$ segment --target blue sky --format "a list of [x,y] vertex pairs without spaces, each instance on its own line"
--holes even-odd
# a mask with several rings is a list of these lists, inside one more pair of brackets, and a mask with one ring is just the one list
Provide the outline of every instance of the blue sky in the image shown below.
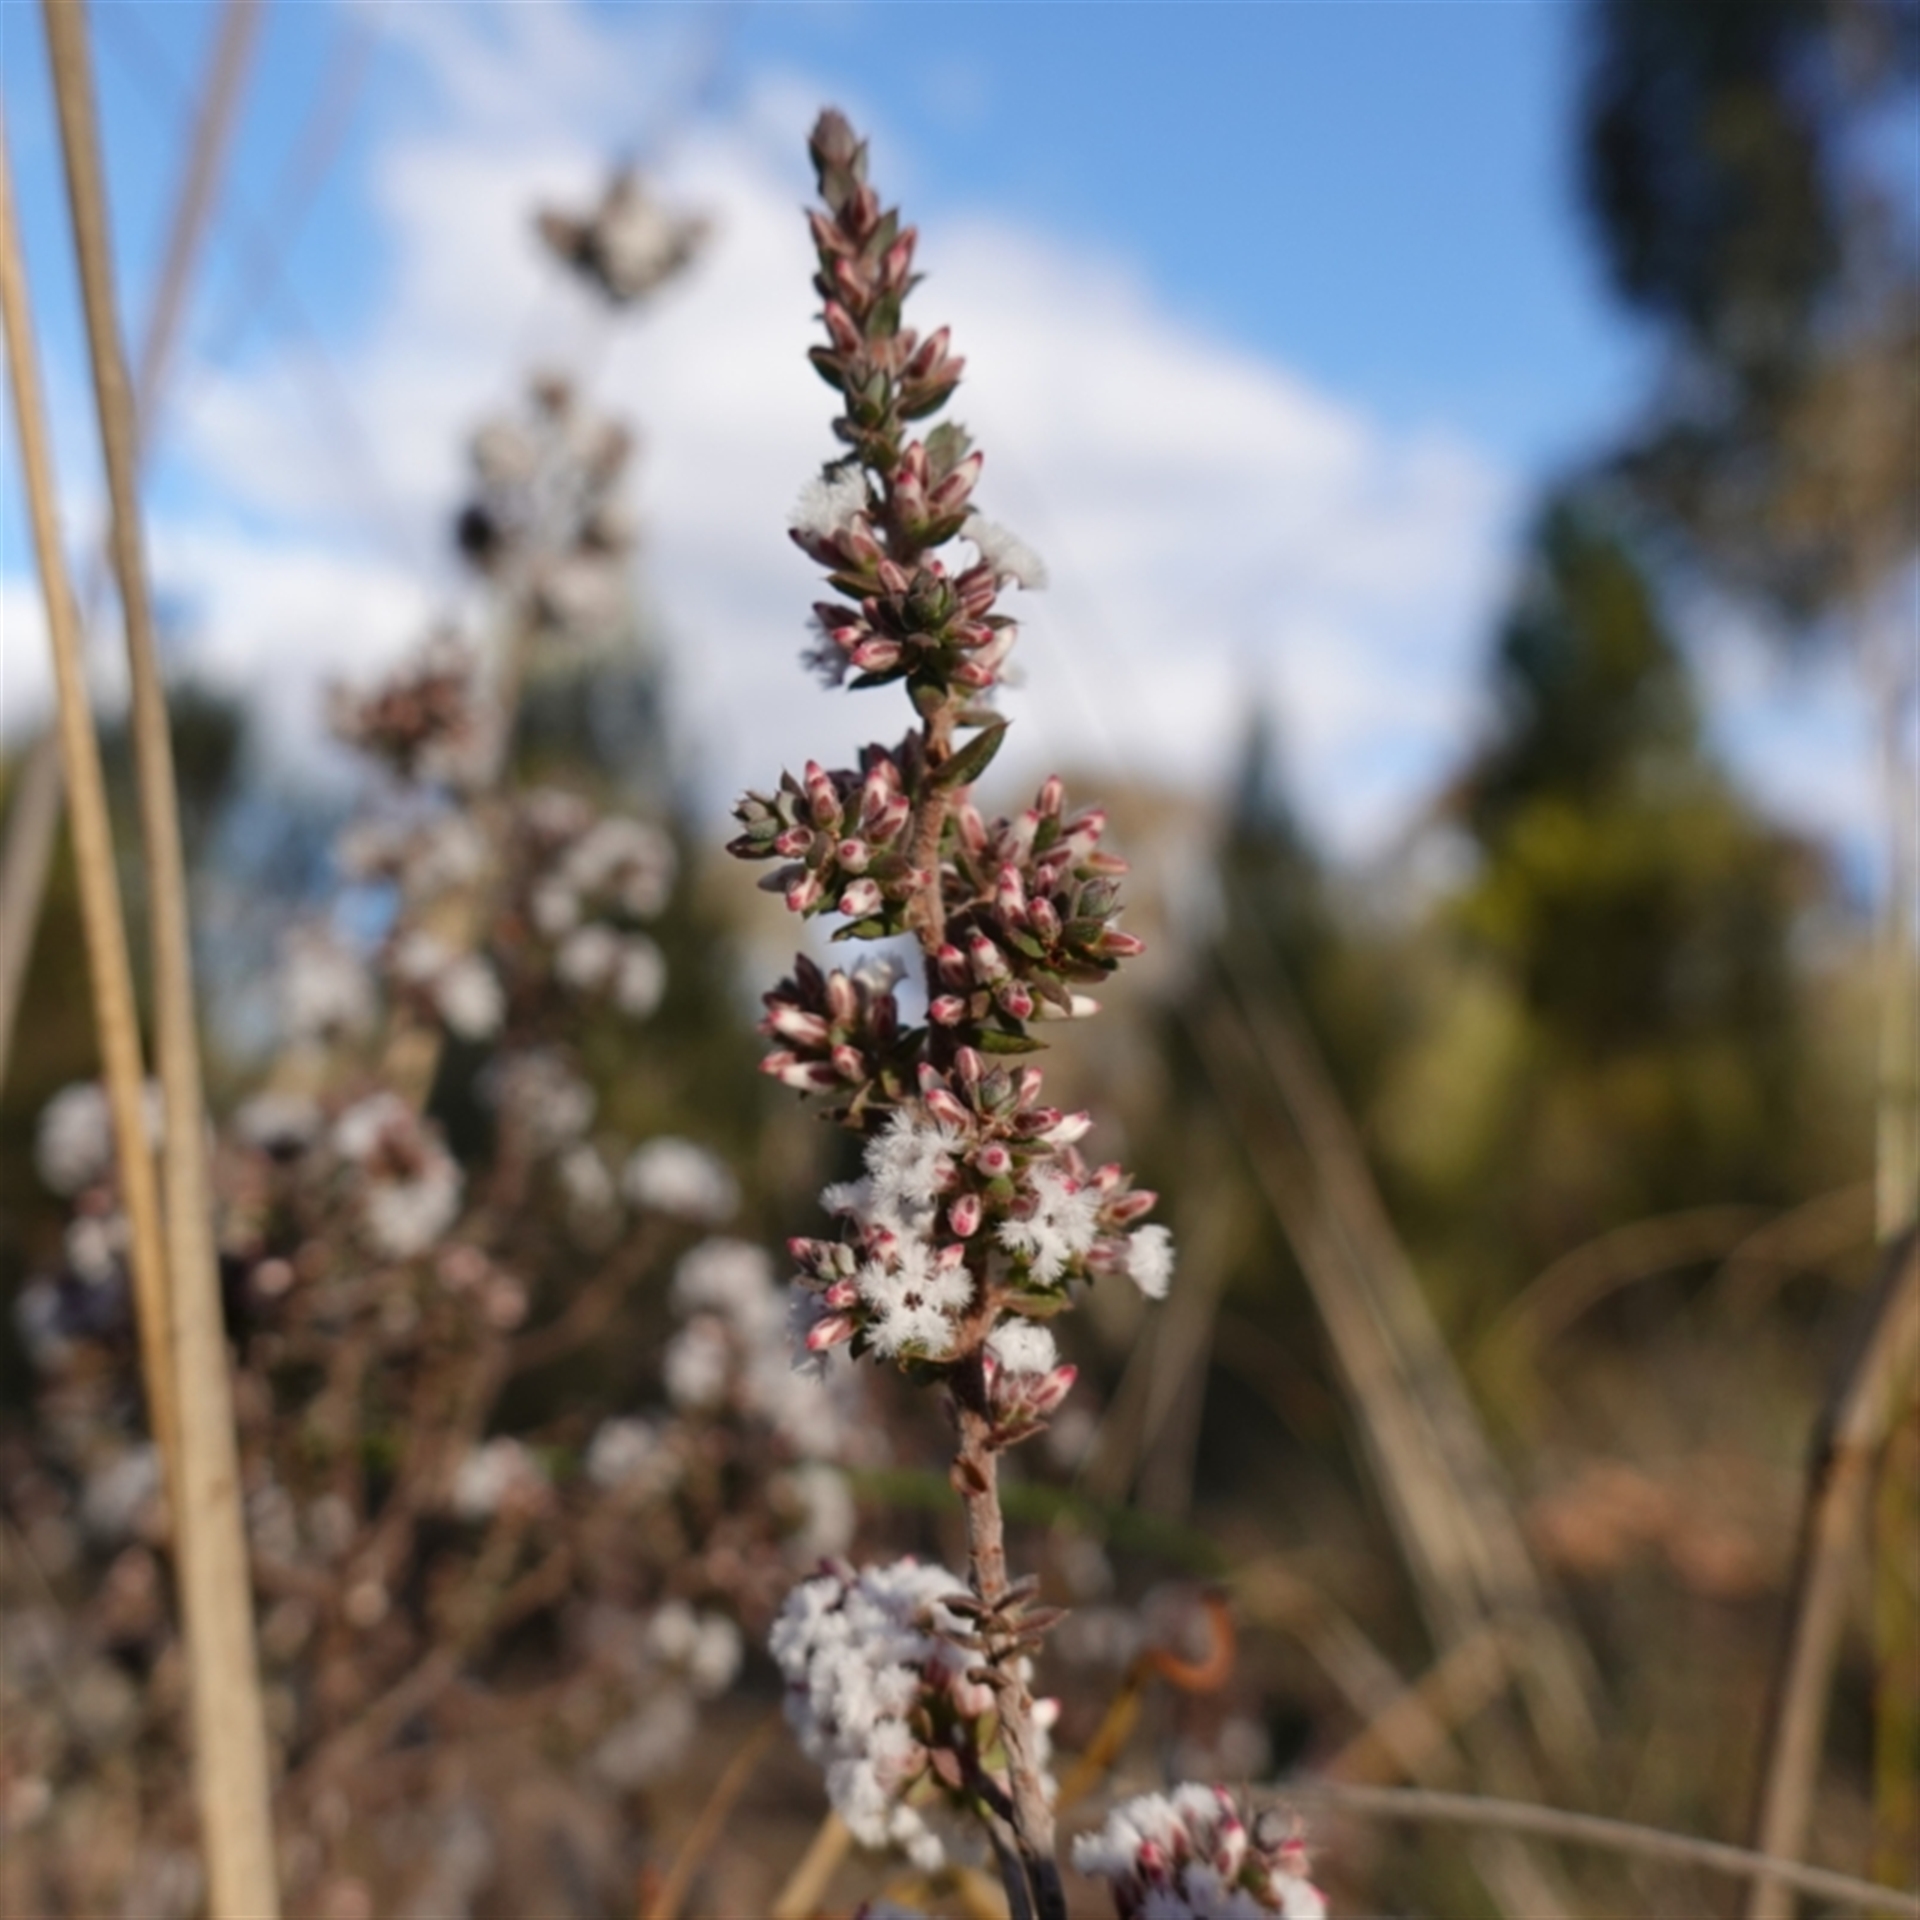
[[[711,748],[722,784],[791,733],[794,635],[810,586],[779,536],[784,504],[824,446],[825,398],[798,357],[806,339],[800,140],[813,105],[837,97],[874,132],[877,176],[923,229],[927,315],[967,320],[975,364],[965,416],[985,432],[999,509],[1048,550],[1057,587],[1033,609],[1026,717],[1037,752],[1128,761],[1184,784],[1209,781],[1250,701],[1275,709],[1312,816],[1344,851],[1386,845],[1480,725],[1478,673],[1529,500],[1542,481],[1624,424],[1650,372],[1650,346],[1609,302],[1580,214],[1572,139],[1579,8],[1528,4],[666,6],[272,4],[228,191],[158,448],[152,504],[158,573],[201,632],[202,663],[262,693],[292,737],[317,676],[388,656],[456,589],[439,535],[465,426],[512,395],[516,363],[580,353],[651,438],[649,564],[691,736]],[[625,151],[658,168],[669,191],[717,212],[721,236],[700,278],[611,346],[523,254],[528,205],[543,195],[589,196],[600,162]],[[95,33],[128,311],[143,315],[214,10],[191,1],[98,8]],[[1870,800],[1851,772],[1859,704],[1832,672],[1794,682],[1741,656],[1716,707],[1724,739],[1781,812],[1857,838]],[[91,491],[75,323],[35,10],[0,6],[5,93],[76,527]],[[10,468],[0,538],[9,730],[41,697],[29,576]],[[297,188],[319,101],[351,75],[351,113],[316,194]],[[292,295],[248,293],[263,245]]]

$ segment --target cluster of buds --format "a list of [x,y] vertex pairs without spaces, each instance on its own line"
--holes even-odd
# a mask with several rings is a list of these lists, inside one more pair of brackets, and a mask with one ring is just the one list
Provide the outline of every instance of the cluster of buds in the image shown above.
[[384,763],[403,780],[463,786],[485,776],[491,743],[477,683],[477,663],[471,649],[453,633],[442,630],[367,691],[336,685],[327,696],[330,729],[343,743]]
[[799,1091],[834,1097],[837,1103],[826,1110],[831,1117],[858,1125],[867,1114],[897,1106],[914,1091],[919,1034],[902,1028],[894,988],[901,974],[896,962],[869,962],[849,972],[824,970],[806,956],[796,956],[793,973],[762,998],[767,1010],[758,1030],[777,1045],[761,1062],[762,1071]]
[[347,1109],[333,1126],[332,1143],[353,1194],[369,1249],[385,1259],[406,1260],[424,1253],[438,1242],[459,1213],[463,1182],[459,1167],[447,1152],[437,1127],[394,1093],[381,1090]]
[[629,167],[612,175],[597,206],[581,217],[545,208],[536,215],[537,232],[552,254],[589,283],[615,308],[636,305],[683,271],[697,255],[709,235],[710,223],[703,217],[671,214],[654,200],[639,177]]
[[631,433],[618,422],[585,412],[565,379],[544,376],[532,382],[527,416],[490,422],[475,435],[470,452],[476,490],[454,523],[457,546],[476,570],[513,594],[532,634],[542,638],[602,639],[618,628],[626,612],[626,566],[637,536],[621,493],[633,445]]
[[1076,1839],[1072,1855],[1080,1872],[1109,1881],[1119,1920],[1256,1920],[1269,1913],[1287,1920],[1325,1920],[1326,1901],[1310,1881],[1306,1849],[1297,1821],[1269,1809],[1246,1821],[1230,1794],[1217,1786],[1184,1784],[1165,1795],[1141,1795],[1112,1810],[1100,1831]]
[[941,991],[932,999],[931,1018],[943,1028],[993,1025],[1006,1034],[1036,1017],[1077,1017],[1096,1011],[1096,1003],[1071,991],[1075,984],[1097,982],[1143,949],[1143,942],[1115,925],[1121,903],[1116,879],[1127,871],[1126,861],[1099,847],[1107,816],[1097,807],[1064,818],[1064,786],[1053,776],[1041,786],[1033,806],[1015,817],[987,824],[969,802],[956,807],[950,820],[946,871],[947,941],[936,957]]
[[[933,1821],[941,1810],[972,1812],[1002,1763],[997,1745],[997,1695],[971,1649],[977,1607],[951,1572],[908,1559],[862,1570],[833,1565],[791,1592],[770,1635],[770,1649],[786,1680],[786,1714],[804,1750],[823,1767],[831,1803],[857,1839],[871,1847],[899,1845],[924,1872],[941,1867],[947,1849]],[[1042,1741],[1057,1712],[1051,1701],[1036,1704]]]
[[760,882],[764,890],[781,893],[790,911],[810,916],[835,910],[849,917],[848,937],[881,937],[901,931],[910,901],[932,878],[914,865],[907,850],[912,811],[907,782],[915,769],[910,745],[892,752],[876,745],[863,749],[860,769],[829,772],[810,760],[800,780],[785,772],[775,794],[748,793],[734,809],[743,830],[728,850],[746,860],[778,858],[788,862]]
[[957,386],[965,363],[950,354],[946,328],[922,340],[900,324],[904,300],[914,282],[915,230],[902,227],[897,210],[883,210],[866,177],[866,149],[840,114],[822,114],[809,145],[824,206],[808,215],[819,262],[814,284],[821,297],[830,344],[812,349],[809,358],[825,380],[845,397],[847,411],[835,431],[870,466],[889,467],[898,461],[900,425],[938,411]]

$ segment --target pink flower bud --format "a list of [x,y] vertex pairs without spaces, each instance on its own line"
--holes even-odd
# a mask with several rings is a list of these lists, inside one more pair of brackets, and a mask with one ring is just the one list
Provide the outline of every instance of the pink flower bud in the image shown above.
[[[904,650],[897,641],[875,637],[856,641],[845,649],[852,665],[861,672],[883,673],[892,671],[900,662]],[[837,643],[839,636],[834,636]]]
[[973,1157],[973,1163],[979,1172],[988,1179],[997,1179],[1011,1173],[1013,1163],[1008,1148],[999,1142],[990,1142],[979,1149]]
[[863,1055],[853,1045],[841,1044],[833,1048],[830,1056],[833,1067],[842,1080],[856,1084],[867,1077],[867,1064]]
[[804,774],[804,784],[815,824],[830,832],[840,825],[842,810],[833,782],[818,762],[808,761]]
[[1057,1145],[1071,1145],[1083,1138],[1091,1129],[1093,1122],[1090,1114],[1084,1111],[1066,1115],[1051,1128],[1046,1136],[1050,1143]]
[[1120,1196],[1111,1202],[1105,1210],[1107,1218],[1115,1228],[1128,1226],[1146,1215],[1157,1204],[1158,1194],[1152,1191],[1141,1189]]
[[952,1093],[942,1086],[923,1087],[922,1098],[935,1119],[944,1125],[958,1129],[966,1127],[970,1119],[967,1109]]
[[1002,1011],[1015,1020],[1026,1021],[1033,1018],[1035,1007],[1033,996],[1026,987],[1016,981],[1010,981],[1000,986],[995,993],[995,999]]
[[838,904],[840,911],[852,918],[863,918],[879,911],[883,904],[883,897],[879,885],[870,878],[854,880],[841,894]]
[[1136,936],[1116,929],[1109,929],[1102,933],[1096,945],[1098,951],[1105,956],[1115,958],[1129,958],[1137,956],[1145,951],[1145,942]]
[[828,1315],[815,1323],[806,1335],[805,1344],[809,1352],[818,1353],[829,1350],[834,1346],[851,1339],[857,1327],[852,1316],[842,1313]]
[[999,948],[981,932],[976,931],[968,936],[967,952],[973,974],[980,982],[987,983],[1006,977],[1010,970],[1006,958]]
[[1024,923],[1027,912],[1027,896],[1018,868],[1009,864],[1002,866],[996,876],[994,894],[996,908],[1005,919],[1016,924]]
[[834,857],[839,866],[847,873],[855,875],[865,874],[871,859],[871,849],[862,840],[849,838],[838,842],[834,850]]
[[1077,1366],[1070,1364],[1064,1364],[1049,1372],[1038,1387],[1032,1390],[1029,1400],[1033,1413],[1040,1418],[1049,1418],[1064,1401],[1077,1378]]
[[820,900],[824,890],[818,876],[811,872],[804,872],[786,886],[784,897],[789,910],[799,913],[805,912]]
[[829,1018],[834,1026],[843,1028],[852,1025],[858,1015],[858,997],[855,985],[844,972],[836,970],[826,978],[825,993]]
[[1064,785],[1058,775],[1050,775],[1043,783],[1036,798],[1036,810],[1044,817],[1058,816],[1064,804]]
[[949,942],[942,945],[935,955],[937,969],[944,984],[951,986],[964,986],[970,982],[965,956],[958,947]]
[[850,354],[858,350],[862,344],[860,332],[842,304],[830,299],[824,303],[823,319],[836,350],[843,354]]
[[935,1024],[946,1027],[958,1026],[967,1016],[967,1001],[959,996],[943,995],[933,999],[929,1006],[929,1016]]
[[970,1093],[976,1093],[986,1072],[985,1059],[977,1049],[970,1047],[963,1047],[956,1051],[955,1067],[963,1084],[967,1087]]
[[1027,911],[1027,923],[1034,936],[1045,945],[1051,946],[1059,940],[1062,925],[1058,912],[1049,900],[1037,896],[1030,901]]
[[1038,1098],[1043,1086],[1043,1076],[1037,1067],[1028,1066],[1019,1070],[1016,1079],[1016,1095],[1019,1106],[1028,1107]]
[[836,1311],[844,1311],[857,1305],[860,1297],[857,1284],[849,1278],[836,1281],[826,1289],[821,1297],[827,1307]]
[[977,1194],[969,1192],[961,1195],[951,1203],[948,1212],[950,1230],[962,1239],[970,1238],[978,1229],[982,1216],[982,1202]]
[[831,1037],[827,1023],[816,1015],[789,1004],[780,1004],[762,1024],[763,1031],[809,1048],[817,1049],[827,1047]]

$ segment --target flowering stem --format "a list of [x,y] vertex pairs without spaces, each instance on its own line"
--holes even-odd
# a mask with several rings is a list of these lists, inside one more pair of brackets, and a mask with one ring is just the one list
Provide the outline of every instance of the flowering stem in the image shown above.
[[[986,1666],[998,1703],[1001,1736],[1007,1759],[1012,1858],[1003,1853],[1001,1863],[1015,1915],[1022,1911],[1021,1893],[1038,1920],[1064,1916],[1065,1906],[1056,1862],[1053,1814],[1044,1790],[1036,1746],[1032,1695],[1017,1661],[1003,1658],[1004,1650],[990,1641]],[[952,1477],[961,1499],[967,1528],[970,1584],[990,1616],[1015,1598],[1008,1578],[1003,1515],[998,1489],[998,1448],[994,1445],[981,1353],[977,1353],[955,1371],[954,1382],[959,1442]],[[1018,1863],[1018,1888],[1011,1868]]]

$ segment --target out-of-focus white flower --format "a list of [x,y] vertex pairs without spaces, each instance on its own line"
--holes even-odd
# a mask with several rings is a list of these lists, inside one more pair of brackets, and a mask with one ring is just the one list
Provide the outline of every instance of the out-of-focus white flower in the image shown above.
[[577,928],[564,939],[555,956],[555,972],[563,984],[577,990],[592,990],[605,986],[619,960],[621,943],[618,935],[609,927],[596,922]]
[[1261,1814],[1249,1826],[1229,1793],[1218,1786],[1183,1784],[1168,1794],[1148,1794],[1129,1800],[1110,1812],[1102,1829],[1075,1839],[1072,1859],[1080,1872],[1109,1881],[1120,1920],[1259,1920],[1274,1914],[1285,1920],[1325,1920],[1325,1900],[1309,1881],[1305,1846],[1296,1825],[1275,1814]]
[[390,1091],[381,1091],[349,1107],[334,1124],[334,1149],[355,1168],[359,1184],[358,1199],[367,1235],[378,1251],[395,1260],[411,1258],[433,1246],[457,1216],[463,1183],[461,1173],[440,1142],[437,1129],[414,1113],[408,1104]]
[[628,1200],[638,1207],[709,1225],[719,1225],[732,1218],[739,1208],[739,1185],[726,1164],[710,1151],[690,1141],[672,1136],[661,1136],[643,1143],[627,1160],[621,1184]]
[[851,1547],[857,1528],[857,1509],[849,1479],[837,1467],[811,1460],[777,1477],[775,1492],[797,1506],[803,1518],[787,1542],[788,1555],[798,1564],[806,1567],[843,1554]]
[[163,1493],[162,1466],[158,1448],[150,1443],[140,1443],[125,1450],[87,1475],[81,1491],[80,1511],[83,1527],[102,1545],[116,1545],[135,1536]]
[[593,1121],[598,1096],[555,1049],[536,1049],[503,1056],[488,1067],[481,1081],[483,1093],[507,1122],[517,1129],[535,1155],[555,1153],[577,1141]]
[[665,994],[667,975],[665,958],[657,944],[643,935],[631,935],[620,942],[613,973],[612,994],[616,1007],[631,1018],[644,1020],[656,1010]]
[[544,1501],[550,1487],[546,1476],[538,1461],[522,1442],[509,1436],[499,1436],[468,1452],[455,1468],[450,1489],[451,1506],[460,1517],[474,1522],[489,1519],[511,1504],[532,1507]]
[[663,1356],[663,1377],[669,1397],[677,1407],[696,1410],[715,1409],[724,1400],[732,1368],[732,1355],[724,1324],[713,1314],[698,1314],[670,1340]]
[[585,1454],[586,1476],[600,1489],[643,1500],[669,1491],[682,1474],[679,1456],[664,1444],[660,1431],[652,1422],[636,1417],[622,1417],[605,1420],[594,1432]]
[[289,1042],[330,1041],[358,1038],[371,1029],[375,1008],[373,982],[361,958],[339,939],[321,928],[296,929],[283,943],[277,987],[282,1026]]
[[734,1622],[717,1613],[698,1613],[684,1601],[670,1600],[657,1609],[648,1623],[648,1647],[657,1659],[684,1672],[696,1696],[709,1699],[725,1692],[739,1672],[743,1651],[740,1633]]
[[[95,1080],[69,1084],[50,1099],[37,1118],[33,1162],[42,1182],[57,1194],[70,1197],[103,1180],[114,1165],[115,1152],[110,1105],[104,1085]],[[163,1136],[163,1110],[159,1086],[149,1079],[143,1090],[143,1115],[150,1144],[157,1148]]]
[[562,880],[577,893],[602,896],[626,914],[644,919],[657,915],[668,902],[677,868],[677,854],[671,836],[655,825],[625,816],[611,815],[594,822],[568,849],[561,868]]
[[247,1099],[235,1112],[233,1124],[236,1136],[245,1144],[267,1153],[289,1154],[306,1147],[317,1137],[324,1119],[318,1102],[308,1095],[268,1089]]
[[477,955],[460,955],[442,972],[434,986],[434,999],[449,1029],[459,1038],[474,1041],[487,1039],[498,1031],[505,1011],[505,995],[499,980],[489,963]]

